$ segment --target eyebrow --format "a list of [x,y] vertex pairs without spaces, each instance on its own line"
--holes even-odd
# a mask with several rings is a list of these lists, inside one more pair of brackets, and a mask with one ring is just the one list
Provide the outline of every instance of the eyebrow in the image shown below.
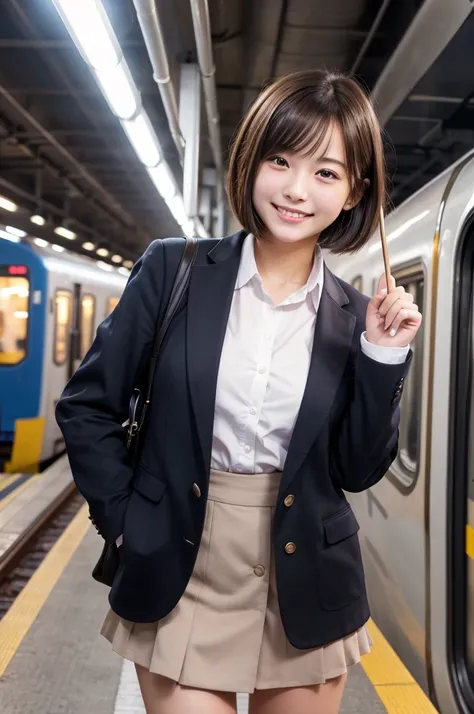
[[345,164],[337,159],[326,156],[317,159],[317,163],[323,162],[327,162],[339,165],[340,166],[345,170],[347,171],[347,168]]

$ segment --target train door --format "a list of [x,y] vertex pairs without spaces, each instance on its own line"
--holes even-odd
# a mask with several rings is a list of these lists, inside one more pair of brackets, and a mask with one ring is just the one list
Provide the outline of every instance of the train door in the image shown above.
[[[385,478],[374,487],[362,494],[348,495],[361,526],[360,537],[372,616],[379,627],[420,684],[427,690],[425,651],[426,646],[425,619],[426,568],[425,559],[425,473],[422,435],[424,431],[422,412],[424,382],[423,378],[424,358],[424,330],[422,327],[412,347],[413,358],[402,395],[398,455]],[[413,294],[421,312],[425,309],[426,270],[422,260],[415,259],[401,264],[392,263],[392,271],[397,283]],[[364,270],[364,288],[370,295],[376,292],[379,277],[383,272],[383,264],[374,260],[371,271],[372,285],[369,276],[369,265]]]
[[459,253],[457,272],[453,334],[453,363],[450,411],[452,428],[450,436],[450,463],[448,471],[448,578],[447,617],[448,633],[448,662],[455,691],[461,704],[460,711],[474,711],[474,218],[468,225]]

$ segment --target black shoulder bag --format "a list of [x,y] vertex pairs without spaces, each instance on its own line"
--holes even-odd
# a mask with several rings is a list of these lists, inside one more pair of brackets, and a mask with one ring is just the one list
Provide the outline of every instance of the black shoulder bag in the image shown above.
[[[177,272],[164,317],[156,331],[148,372],[145,401],[140,389],[134,388],[129,405],[129,417],[123,426],[127,428],[127,447],[132,457],[133,467],[135,468],[137,461],[139,435],[143,427],[148,407],[150,402],[156,365],[162,343],[169,326],[174,317],[188,286],[192,269],[197,255],[198,243],[197,238],[186,238],[185,248]],[[111,587],[120,563],[120,557],[116,543],[105,543],[100,557],[92,572],[93,579]]]

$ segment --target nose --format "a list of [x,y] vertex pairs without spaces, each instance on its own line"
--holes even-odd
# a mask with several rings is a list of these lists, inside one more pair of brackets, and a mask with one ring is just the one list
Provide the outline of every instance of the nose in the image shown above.
[[288,177],[288,181],[283,189],[283,196],[293,202],[302,202],[307,200],[308,196],[306,185],[306,180],[302,174],[293,173],[293,175]]

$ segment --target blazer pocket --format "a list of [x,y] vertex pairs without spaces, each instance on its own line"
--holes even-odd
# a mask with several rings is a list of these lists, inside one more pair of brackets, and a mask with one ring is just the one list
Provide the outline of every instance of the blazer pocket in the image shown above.
[[151,474],[149,471],[143,469],[140,465],[133,482],[133,488],[146,498],[155,503],[160,502],[167,487],[167,484]]
[[335,610],[344,608],[359,598],[364,588],[364,575],[360,548],[357,533],[359,529],[359,525],[350,507],[323,522],[324,540],[320,553],[320,585],[318,589],[319,599],[322,607],[327,610]]

